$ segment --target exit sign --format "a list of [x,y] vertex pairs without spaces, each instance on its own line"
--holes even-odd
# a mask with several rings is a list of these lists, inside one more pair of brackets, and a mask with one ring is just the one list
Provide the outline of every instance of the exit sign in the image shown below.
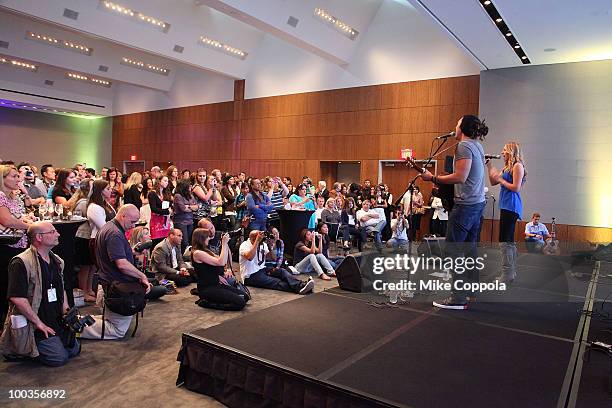
[[137,160],[137,156],[135,155],[131,155],[130,158],[131,161],[133,161]]

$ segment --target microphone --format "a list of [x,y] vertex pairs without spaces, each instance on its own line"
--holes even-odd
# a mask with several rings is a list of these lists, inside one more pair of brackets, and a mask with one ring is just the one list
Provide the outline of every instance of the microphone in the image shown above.
[[451,132],[445,135],[439,136],[435,138],[435,140],[444,139],[451,138],[449,137],[453,137],[457,134],[453,131],[451,131]]
[[486,154],[484,155],[485,159],[491,160],[489,159],[500,159],[501,157],[501,155],[494,155],[490,154]]

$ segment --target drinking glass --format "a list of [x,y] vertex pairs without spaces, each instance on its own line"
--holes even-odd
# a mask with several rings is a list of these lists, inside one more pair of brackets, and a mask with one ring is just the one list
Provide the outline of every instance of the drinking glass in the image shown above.
[[47,211],[47,207],[46,203],[42,203],[39,207],[39,216],[41,220],[46,220]]
[[73,215],[78,218],[82,218],[82,212],[80,208],[79,209],[75,209]]
[[63,215],[63,206],[60,204],[55,204],[55,213],[58,220],[62,220],[61,219]]

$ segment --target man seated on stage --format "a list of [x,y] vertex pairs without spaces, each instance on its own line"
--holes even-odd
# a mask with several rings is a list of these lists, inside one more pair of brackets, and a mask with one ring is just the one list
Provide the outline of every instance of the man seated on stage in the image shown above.
[[366,242],[368,233],[373,232],[374,236],[375,244],[378,250],[382,250],[381,232],[386,224],[386,220],[384,216],[384,211],[382,217],[380,212],[375,209],[372,209],[370,200],[364,200],[362,204],[362,209],[356,212],[356,217],[359,222],[362,242]]
[[546,241],[552,237],[544,224],[539,222],[540,220],[540,213],[533,213],[531,222],[527,223],[525,229],[525,238],[527,250],[530,252],[541,252],[544,246]]
[[42,221],[31,224],[27,231],[30,247],[12,259],[8,267],[8,297],[10,304],[2,338],[3,354],[9,356],[30,357],[47,366],[61,366],[67,363],[69,359],[79,354],[80,348],[78,341],[74,338],[70,339],[62,322],[62,317],[68,309],[67,299],[63,284],[63,275],[64,261],[50,250],[58,244],[59,234],[51,223]]
[[239,255],[240,271],[246,285],[250,286],[290,292],[303,295],[313,291],[314,286],[314,282],[310,277],[308,281],[300,280],[292,276],[290,272],[280,267],[266,267],[265,263],[267,255],[269,251],[265,239],[265,235],[263,231],[253,230],[249,235],[249,239],[244,241],[240,246]]
[[186,263],[182,259],[180,247],[182,238],[182,233],[180,229],[175,228],[170,230],[169,235],[154,248],[151,261],[152,271],[157,274],[158,280],[166,279],[174,281],[177,287],[184,287],[195,281],[188,271]]

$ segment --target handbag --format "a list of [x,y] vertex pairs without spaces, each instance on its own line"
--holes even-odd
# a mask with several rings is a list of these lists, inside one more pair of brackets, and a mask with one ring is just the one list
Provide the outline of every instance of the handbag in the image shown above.
[[151,213],[150,226],[150,230],[151,238],[154,239],[164,238],[168,236],[170,231],[170,226],[169,217],[159,214]]
[[145,286],[138,282],[123,282],[113,281],[108,287],[105,293],[105,306],[113,312],[125,316],[131,316],[140,312],[146,307],[145,292]]
[[234,285],[234,287],[240,291],[243,295],[245,299],[245,302],[248,302],[252,297],[250,292],[248,288],[242,283],[236,279]]

